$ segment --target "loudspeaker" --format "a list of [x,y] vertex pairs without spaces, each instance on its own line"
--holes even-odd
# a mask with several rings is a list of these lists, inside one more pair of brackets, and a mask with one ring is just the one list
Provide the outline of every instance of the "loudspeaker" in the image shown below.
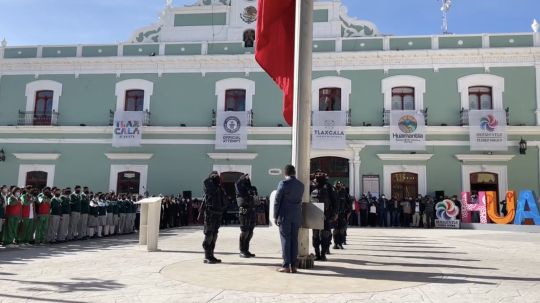
[[183,197],[183,198],[187,199],[191,199],[192,197],[192,191],[183,191],[182,195]]
[[443,200],[441,199],[445,197],[445,192],[443,191],[435,191],[435,201],[438,201]]

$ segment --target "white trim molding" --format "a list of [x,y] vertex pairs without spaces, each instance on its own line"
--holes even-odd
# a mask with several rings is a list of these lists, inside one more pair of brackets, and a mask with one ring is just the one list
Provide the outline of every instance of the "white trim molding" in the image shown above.
[[387,161],[425,161],[430,160],[433,156],[433,154],[377,154],[380,160]]
[[38,171],[47,172],[47,186],[50,187],[54,186],[55,165],[28,164],[22,164],[19,166],[18,185],[20,187],[24,187],[26,182],[26,174],[29,172]]
[[216,160],[253,160],[259,155],[256,153],[207,153],[207,154],[211,159]]
[[426,80],[420,77],[408,75],[400,75],[388,77],[382,80],[381,87],[381,91],[384,96],[384,110],[392,110],[392,89],[396,87],[413,87],[415,92],[415,110],[424,110],[424,95],[426,91]]
[[125,108],[125,99],[126,91],[131,90],[144,90],[144,102],[143,107],[144,111],[150,111],[150,105],[151,97],[153,94],[153,89],[154,83],[150,81],[142,79],[129,79],[117,82],[115,86],[115,94],[117,98],[116,105],[116,111],[123,111]]
[[[536,94],[537,108],[535,114],[536,112],[536,119],[537,125],[540,125],[540,65],[536,65],[535,70],[536,68]],[[534,36],[536,37],[540,37],[538,34]]]
[[466,192],[470,192],[470,176],[472,173],[485,172],[494,173],[498,175],[498,182],[499,198],[506,194],[508,188],[507,171],[507,166],[502,165],[498,166],[494,165],[462,165],[462,191]]
[[507,162],[511,160],[516,156],[514,155],[508,155],[510,154],[503,155],[499,155],[477,154],[456,154],[455,157],[462,162],[466,163],[467,162]]
[[245,174],[249,174],[253,179],[252,173],[251,175],[252,170],[252,166],[250,165],[236,165],[233,164],[229,165],[213,165],[213,171],[217,171],[220,174],[227,172],[237,172]]
[[426,165],[383,165],[383,189],[384,193],[387,197],[391,197],[391,178],[392,174],[401,172],[414,173],[418,175],[418,194],[425,195],[427,194],[427,180]]
[[217,97],[217,111],[225,111],[225,94],[227,90],[232,89],[242,89],[246,91],[245,110],[248,111],[252,110],[253,104],[253,97],[255,94],[255,82],[251,80],[242,78],[231,78],[227,79],[224,79],[216,82],[215,89],[215,93]]
[[136,165],[127,164],[123,165],[111,165],[110,172],[110,178],[109,187],[110,191],[116,192],[117,188],[118,178],[118,173],[122,172],[131,171],[139,173],[140,175],[139,194],[142,194],[147,191],[148,167],[148,165]]
[[34,153],[15,153],[13,154],[17,159],[22,160],[58,160],[61,155],[62,154],[56,154]]
[[505,90],[505,79],[499,76],[488,74],[473,74],[458,79],[458,90],[461,96],[461,108],[468,110],[470,109],[469,104],[469,88],[475,86],[487,86],[492,87],[492,95],[493,109],[503,109],[503,94]]
[[327,88],[341,88],[341,111],[348,111],[350,107],[350,96],[352,92],[352,87],[351,80],[343,77],[327,76],[329,77],[323,77],[317,78],[312,81],[312,109],[316,112],[319,108],[319,95],[320,89]]
[[154,154],[134,153],[105,153],[105,155],[108,159],[113,160],[150,160],[153,156]]
[[36,94],[38,91],[47,90],[53,91],[53,100],[52,109],[54,112],[58,112],[59,104],[59,99],[62,94],[62,84],[58,82],[50,80],[39,80],[28,83],[26,86],[25,94],[26,98],[26,111],[33,112],[35,108],[35,104]]

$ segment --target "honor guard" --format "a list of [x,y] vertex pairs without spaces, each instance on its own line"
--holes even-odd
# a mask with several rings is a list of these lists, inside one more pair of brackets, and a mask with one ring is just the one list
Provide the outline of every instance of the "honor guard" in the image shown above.
[[345,244],[346,230],[348,219],[352,211],[352,201],[348,192],[344,185],[338,180],[335,185],[338,207],[338,218],[334,230],[333,234],[334,242],[334,249],[344,249],[342,244]]
[[326,261],[326,255],[329,251],[332,236],[331,229],[332,224],[337,220],[337,206],[336,195],[334,189],[327,179],[327,175],[321,171],[316,171],[311,196],[313,202],[324,204],[324,229],[320,230],[313,230],[313,245],[316,255],[316,260],[322,261]]
[[256,256],[249,251],[250,242],[253,236],[253,232],[256,224],[256,200],[258,200],[256,190],[252,185],[248,174],[246,174],[241,176],[235,184],[237,203],[239,207],[239,219],[241,232],[239,241],[240,257],[247,258],[255,257]]
[[228,205],[225,191],[222,187],[219,172],[213,171],[203,183],[205,195],[201,211],[204,211],[204,233],[205,237],[203,243],[203,247],[205,254],[204,263],[210,264],[221,263],[220,259],[215,258],[214,251],[218,234],[219,228],[222,222],[224,212],[226,211]]
[[5,215],[6,219],[6,229],[4,233],[4,244],[8,247],[15,247],[17,246],[16,242],[19,223],[21,219],[22,210],[21,193],[21,189],[17,187],[13,187],[11,190],[11,193],[7,200],[6,213]]
[[42,192],[38,195],[37,200],[36,206],[37,210],[36,229],[35,234],[35,244],[43,244],[46,242],[51,208],[51,201],[52,195],[49,187],[45,187]]

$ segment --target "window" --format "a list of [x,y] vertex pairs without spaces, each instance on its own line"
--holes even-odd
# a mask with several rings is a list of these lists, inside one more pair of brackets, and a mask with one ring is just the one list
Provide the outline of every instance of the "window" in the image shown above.
[[244,47],[247,48],[252,48],[254,47],[255,37],[255,31],[253,30],[246,30],[243,35]]
[[491,87],[483,86],[474,86],[469,88],[469,110],[489,110],[493,109],[493,100],[492,96],[493,96]]
[[126,90],[125,102],[125,106],[124,110],[127,111],[143,111],[144,109],[144,90],[128,90],[127,92]]
[[396,87],[392,89],[392,105],[391,110],[415,110],[415,89],[412,87]]
[[26,173],[26,176],[25,185],[29,185],[35,188],[40,190],[47,186],[47,181],[48,173],[43,171],[31,171]]
[[225,111],[245,111],[246,109],[246,90],[242,89],[230,89],[225,91]]
[[131,171],[125,171],[123,172],[119,172],[117,176],[117,188],[116,192],[119,194],[139,194],[140,182],[141,175],[139,172]]
[[53,101],[54,91],[48,90],[36,91],[34,108],[33,125],[50,125],[52,116],[53,106]]
[[319,90],[319,111],[341,111],[341,88],[332,87],[334,88],[323,88]]

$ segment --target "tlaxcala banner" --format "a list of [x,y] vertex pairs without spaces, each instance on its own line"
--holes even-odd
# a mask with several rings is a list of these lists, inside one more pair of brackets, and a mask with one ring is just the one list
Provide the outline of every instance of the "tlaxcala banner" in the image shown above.
[[142,131],[144,112],[138,111],[116,111],[114,116],[113,127],[113,134],[112,143],[113,147],[137,147],[141,145]]
[[425,150],[426,146],[426,135],[425,120],[423,112],[408,110],[392,110],[390,117],[390,150]]
[[469,117],[470,147],[471,151],[508,151],[506,124],[507,126],[506,116],[506,112],[503,110],[469,110]]

